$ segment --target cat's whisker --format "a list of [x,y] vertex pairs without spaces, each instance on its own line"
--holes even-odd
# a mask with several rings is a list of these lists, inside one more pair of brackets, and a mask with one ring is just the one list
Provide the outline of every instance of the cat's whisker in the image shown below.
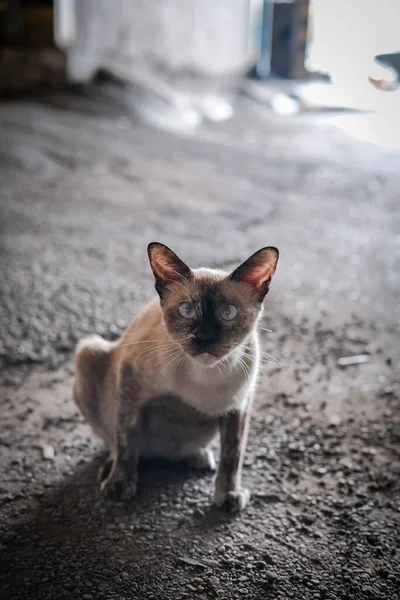
[[161,343],[156,345],[152,345],[144,348],[140,348],[140,349],[141,350],[137,357],[146,357],[161,352],[165,352],[175,347],[178,347],[179,344],[175,342],[164,342],[166,343]]
[[163,370],[162,368],[162,373],[164,373],[168,367],[172,365],[173,366],[175,362],[178,358],[180,358],[182,350],[180,348],[177,350],[175,350],[175,352],[170,353],[167,358],[170,358],[169,362],[165,364]]
[[250,351],[250,349],[247,349],[246,352],[247,355],[254,360],[258,359],[258,364],[259,368],[266,379],[267,379],[268,385],[270,384],[268,376],[263,367],[263,364],[267,363],[268,364],[277,364],[272,361],[268,360],[266,360],[262,355],[257,357],[255,353]]
[[262,366],[263,362],[264,362],[261,357],[254,352],[253,352],[249,349],[246,350],[246,355],[248,356],[254,361],[258,359],[258,369],[262,371],[263,375],[266,377],[268,377],[264,370]]
[[182,365],[186,364],[185,363],[186,357],[185,353],[182,353],[182,355],[179,362],[177,366],[177,368],[181,369]]
[[158,340],[139,340],[141,341],[137,341],[121,344],[120,343],[119,347],[124,347],[131,346],[139,344],[157,344]]
[[137,344],[146,343],[156,343],[160,340],[154,339],[156,338],[162,334],[166,329],[166,327],[163,328],[163,329],[150,338],[146,340],[141,340],[123,343],[124,344],[119,344],[119,347],[124,347]]
[[178,358],[176,363],[175,364],[175,368],[178,370],[180,370],[182,366],[185,362],[186,357],[184,353],[181,353],[183,354],[179,357]]
[[[162,355],[159,359],[160,360],[156,361],[152,367],[154,371],[155,372],[158,368],[162,366],[164,361],[169,358],[170,358],[170,354],[169,354],[166,356]],[[159,374],[163,372],[164,370],[162,369]]]
[[172,341],[164,341],[166,342],[161,342],[157,344],[153,344],[145,347],[146,348],[140,348],[141,351],[142,349],[142,354],[146,354],[147,352],[151,353],[150,352],[177,346],[179,345],[178,342]]
[[215,365],[218,370],[218,371],[220,374],[221,375],[224,373],[222,372],[220,367],[218,363],[215,364],[217,365]]
[[280,366],[282,366],[278,359],[277,359],[270,354],[266,352],[262,352],[262,356],[264,356],[273,360],[270,361],[273,362],[279,365]]
[[[236,361],[236,365],[240,366],[240,367],[243,371],[246,377],[250,377],[251,373],[251,370],[249,366],[240,355],[237,349],[237,348],[232,350],[232,356]],[[228,358],[230,357],[225,357]]]
[[236,366],[240,368],[244,373],[246,376],[247,377],[248,375],[245,368],[244,364],[242,360],[238,358],[236,358]]
[[168,358],[168,357],[176,354],[177,353],[183,353],[183,351],[182,347],[178,344],[177,343],[173,345],[170,348],[165,351],[165,349],[162,353],[164,358]]
[[160,342],[156,343],[155,342],[150,344],[147,342],[146,341],[146,346],[143,348],[139,348],[139,350],[143,349],[145,351],[146,349],[151,350],[157,348],[162,348],[170,346],[173,343],[170,341],[159,341]]
[[251,375],[251,369],[250,367],[241,356],[240,358],[240,362],[242,365],[244,370],[247,375],[247,377],[250,377]]
[[[282,366],[279,360],[268,353],[260,350],[258,357],[260,361],[265,363],[272,364],[277,364],[280,366]],[[253,353],[252,355],[251,355],[253,359],[257,358],[257,355]],[[246,349],[246,352],[250,350]]]
[[268,388],[270,388],[270,381],[269,377],[261,367],[260,370],[263,377],[267,384]]
[[264,356],[261,354],[257,355],[259,356],[253,355],[251,356],[253,360],[259,359],[258,360],[260,364],[269,364],[274,365],[281,364],[276,360],[270,360],[269,357]]
[[156,357],[160,354],[164,355],[170,351],[180,349],[180,348],[179,344],[170,344],[170,345],[162,347],[152,348],[147,351],[143,352],[140,356],[140,358],[147,361]]
[[[181,274],[176,271],[171,269],[171,272],[174,273],[179,276],[180,279],[184,281],[187,285],[189,285],[189,281]],[[187,287],[182,283],[180,281],[174,280],[173,284],[177,284],[180,285],[187,293]]]
[[159,340],[152,342],[151,341],[149,345],[151,349],[152,347],[156,346],[161,347],[167,345],[175,344],[179,344],[180,343],[175,340],[171,339],[167,339],[165,340]]

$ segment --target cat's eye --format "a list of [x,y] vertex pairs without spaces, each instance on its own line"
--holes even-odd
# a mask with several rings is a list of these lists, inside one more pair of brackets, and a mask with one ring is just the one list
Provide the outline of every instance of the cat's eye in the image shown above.
[[238,312],[236,307],[235,306],[230,304],[231,305],[226,305],[222,308],[221,312],[221,316],[223,320],[229,321],[234,320],[237,315]]
[[189,319],[193,317],[195,313],[196,309],[195,304],[192,302],[182,302],[179,306],[179,313],[185,318]]

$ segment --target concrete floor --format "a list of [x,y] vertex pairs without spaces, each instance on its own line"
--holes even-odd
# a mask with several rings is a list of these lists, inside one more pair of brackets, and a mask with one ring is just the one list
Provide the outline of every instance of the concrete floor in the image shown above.
[[[0,105],[1,216],[0,301],[2,374],[0,382],[1,430],[0,444],[1,576],[4,598],[183,599],[394,599],[399,597],[400,351],[400,208],[400,153],[361,143],[316,115],[280,117],[241,98],[234,119],[221,125],[206,125],[192,137],[180,137],[148,128],[137,121],[126,104],[100,97],[61,95]],[[92,437],[71,402],[71,355],[76,339],[91,331],[115,339],[154,291],[146,254],[147,242],[155,240],[168,244],[190,264],[231,267],[265,244],[280,247],[281,260],[265,309],[263,344],[274,359],[264,366],[245,464],[244,478],[254,495],[248,510],[234,519],[210,509],[211,478],[163,465],[143,464],[142,490],[133,506],[103,506],[96,494],[95,478],[101,446]],[[340,369],[336,363],[339,357],[368,353],[369,363]]]

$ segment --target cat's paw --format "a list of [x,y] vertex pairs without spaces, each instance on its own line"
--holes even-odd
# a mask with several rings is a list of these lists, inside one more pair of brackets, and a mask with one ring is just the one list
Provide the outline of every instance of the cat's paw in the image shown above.
[[207,471],[216,472],[216,464],[213,452],[208,449],[202,449],[197,453],[185,458],[185,463],[189,468],[201,471]]
[[250,492],[246,489],[238,489],[236,490],[231,490],[227,492],[216,490],[214,498],[214,502],[217,506],[226,510],[233,513],[239,512],[243,510],[246,506],[250,498]]
[[135,479],[127,479],[126,475],[120,467],[112,464],[108,461],[101,470],[99,475],[100,483],[100,491],[104,498],[116,502],[126,502],[130,500],[135,496],[137,489],[137,485]]

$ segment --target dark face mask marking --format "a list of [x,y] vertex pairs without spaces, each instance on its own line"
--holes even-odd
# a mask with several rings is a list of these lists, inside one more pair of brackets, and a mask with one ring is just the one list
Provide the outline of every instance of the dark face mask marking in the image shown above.
[[212,353],[212,348],[216,349],[221,342],[223,337],[223,329],[217,318],[218,304],[219,299],[216,291],[211,288],[205,288],[202,292],[199,302],[199,316],[193,324],[193,340],[192,344],[193,350],[199,353],[209,351]]

